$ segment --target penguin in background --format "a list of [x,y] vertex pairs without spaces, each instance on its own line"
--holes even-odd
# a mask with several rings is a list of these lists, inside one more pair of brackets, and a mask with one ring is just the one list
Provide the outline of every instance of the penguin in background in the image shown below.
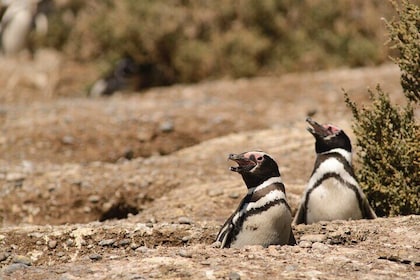
[[355,176],[352,164],[352,149],[351,142],[349,138],[342,129],[330,124],[326,124],[322,125],[308,117],[306,120],[309,124],[308,131],[312,134],[315,139],[315,150],[317,155],[313,170],[294,220],[294,224],[309,224],[321,221],[344,220],[369,219],[375,219],[376,215],[359,185]]
[[266,247],[270,245],[295,245],[296,241],[293,234],[291,226],[292,218],[291,211],[286,199],[285,188],[281,178],[277,163],[270,155],[260,151],[252,151],[239,154],[230,154],[229,159],[236,162],[238,165],[229,169],[240,174],[248,190],[246,195],[240,203],[237,209],[225,222],[217,236],[216,241],[213,246],[223,248],[237,248],[249,245],[260,245]]
[[3,6],[6,6],[0,22],[0,42],[2,53],[7,56],[12,56],[29,47],[28,44],[28,39],[30,32],[34,29],[39,34],[45,35],[48,30],[48,20],[46,14],[52,6],[52,0],[3,0]]

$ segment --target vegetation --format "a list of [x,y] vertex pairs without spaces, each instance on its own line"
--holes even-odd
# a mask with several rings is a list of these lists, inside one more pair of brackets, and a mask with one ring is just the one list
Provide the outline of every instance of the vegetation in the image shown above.
[[[129,54],[141,63],[152,64],[161,69],[176,82],[194,82],[209,78],[226,77],[245,77],[268,74],[279,74],[292,71],[312,71],[346,65],[352,67],[380,64],[388,59],[389,50],[384,47],[385,33],[379,17],[394,15],[393,6],[382,0],[365,1],[361,0],[344,0],[340,1],[320,0],[244,0],[206,1],[184,0],[94,0],[90,1],[68,0],[68,5],[59,7],[58,16],[52,17],[51,30],[46,44],[63,50],[73,58],[84,61],[101,61],[112,62],[124,55]],[[68,10],[73,11],[74,19],[69,21]]]
[[407,99],[407,105],[403,108],[391,104],[389,97],[378,85],[376,92],[369,91],[372,104],[370,108],[359,109],[355,103],[350,100],[345,92],[346,102],[352,111],[354,118],[353,128],[356,136],[359,149],[359,158],[362,166],[358,172],[359,180],[373,207],[379,216],[415,214],[420,214],[420,200],[419,196],[420,190],[420,127],[415,118],[413,106],[418,106],[419,101],[420,37],[420,7],[403,0],[401,9],[394,1],[394,6],[397,10],[398,18],[387,24],[390,33],[390,37],[395,46],[400,52],[400,56],[394,60],[399,66],[402,72],[401,81],[402,87]]

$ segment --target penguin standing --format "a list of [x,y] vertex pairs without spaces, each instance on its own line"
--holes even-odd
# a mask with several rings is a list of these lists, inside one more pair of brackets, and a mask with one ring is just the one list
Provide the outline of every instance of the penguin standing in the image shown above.
[[238,208],[223,225],[216,239],[216,244],[221,248],[236,247],[240,247],[248,245],[261,245],[265,247],[272,245],[283,245],[287,244],[292,245],[296,243],[291,226],[292,218],[290,208],[286,199],[285,188],[281,178],[277,163],[271,156],[263,152],[257,151],[252,151],[239,154],[233,154],[229,155],[229,159],[235,161],[239,166],[229,168],[230,170],[241,174],[248,190],[247,194],[242,200]]
[[46,15],[40,8],[43,7],[46,9],[49,1],[45,0],[16,0],[10,1],[4,1],[4,3],[7,7],[2,17],[0,24],[0,38],[2,51],[6,55],[14,55],[26,48],[29,34],[35,25],[37,32],[45,35],[48,28],[48,21]]
[[365,196],[356,179],[352,165],[352,149],[350,140],[343,130],[335,126],[329,124],[321,125],[309,118],[306,119],[310,126],[307,130],[315,137],[315,148],[317,155],[314,168],[294,221],[295,224],[309,224],[321,221],[367,219],[375,219],[376,215],[370,206]]

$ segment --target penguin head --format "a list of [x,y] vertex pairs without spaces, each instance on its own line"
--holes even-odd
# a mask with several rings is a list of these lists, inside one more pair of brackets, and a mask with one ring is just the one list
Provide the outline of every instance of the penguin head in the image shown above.
[[306,120],[310,125],[307,129],[315,138],[316,141],[315,146],[316,153],[323,153],[329,151],[333,149],[343,149],[348,152],[352,152],[351,142],[349,138],[342,129],[330,124],[326,124],[322,125],[308,117]]
[[277,163],[271,156],[264,152],[260,151],[251,151],[238,154],[230,154],[228,159],[236,162],[239,166],[230,167],[230,170],[241,174],[248,188],[257,186],[266,180],[272,177],[279,177],[280,175],[279,169]]

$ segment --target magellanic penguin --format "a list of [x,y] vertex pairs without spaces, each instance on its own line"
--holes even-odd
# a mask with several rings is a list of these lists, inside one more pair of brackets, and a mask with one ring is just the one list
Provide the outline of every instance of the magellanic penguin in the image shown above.
[[236,162],[239,166],[231,167],[230,170],[241,174],[248,190],[247,194],[240,203],[238,208],[223,225],[216,239],[215,245],[221,248],[227,248],[232,247],[236,248],[248,245],[260,245],[267,247],[270,245],[283,245],[287,244],[292,245],[296,243],[291,226],[292,218],[290,208],[286,199],[285,188],[281,178],[278,166],[275,160],[269,155],[260,151],[250,151],[245,153],[229,155],[229,159]]
[[351,142],[349,138],[342,129],[329,124],[321,125],[309,118],[306,119],[310,126],[307,130],[315,137],[315,149],[317,155],[314,168],[299,208],[294,220],[294,224],[309,224],[321,221],[341,220],[370,219],[376,218],[376,214],[370,206],[365,196],[356,179],[352,165],[352,151]]

